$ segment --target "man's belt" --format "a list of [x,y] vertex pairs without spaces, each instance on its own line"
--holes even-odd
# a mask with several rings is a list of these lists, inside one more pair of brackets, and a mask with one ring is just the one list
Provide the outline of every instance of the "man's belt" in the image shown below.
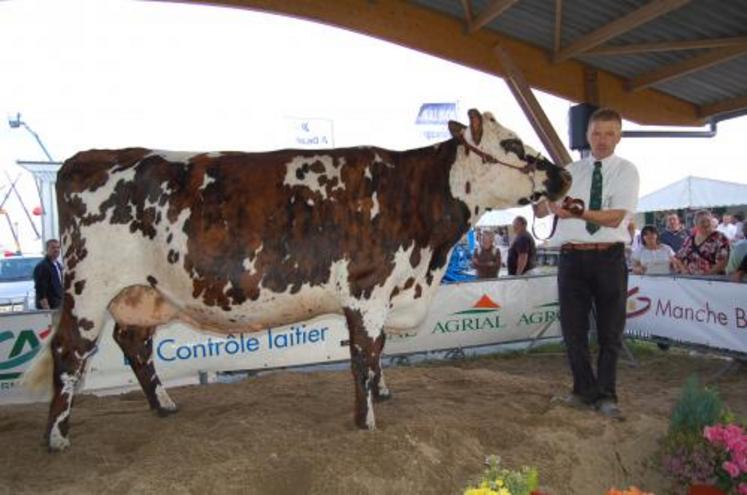
[[601,242],[599,243],[566,243],[561,246],[561,251],[567,252],[572,251],[601,251],[609,249],[613,247],[623,245],[619,242]]

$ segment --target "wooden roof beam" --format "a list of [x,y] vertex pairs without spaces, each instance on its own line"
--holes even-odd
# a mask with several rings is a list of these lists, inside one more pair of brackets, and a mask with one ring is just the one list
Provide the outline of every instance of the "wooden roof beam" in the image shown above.
[[691,0],[653,0],[653,1],[634,11],[574,41],[567,47],[559,51],[554,58],[555,63],[561,62],[587,51],[605,42],[655,18],[686,5]]
[[505,80],[510,90],[538,136],[550,155],[554,163],[563,166],[572,162],[570,155],[532,91],[523,73],[505,48],[499,44],[494,47],[494,52],[505,73]]
[[491,4],[487,6],[475,17],[469,22],[468,30],[470,33],[474,33],[500,16],[504,12],[519,0],[494,0]]
[[556,0],[555,16],[554,35],[554,53],[557,54],[560,49],[561,36],[562,28],[562,0]]
[[[502,35],[492,30],[484,29],[470,36],[465,35],[465,23],[463,19],[422,7],[415,3],[398,0],[378,0],[374,2],[357,0],[306,0],[294,2],[279,2],[275,0],[178,0],[183,3],[218,5],[243,8],[295,17],[338,27],[387,41],[493,75],[503,76],[493,49],[500,42],[512,55],[531,87],[577,102],[584,101],[584,65],[574,59],[561,64],[548,64],[548,50]],[[619,109],[627,119],[641,124],[699,126],[704,124],[697,114],[697,105],[653,89],[631,94],[625,87],[625,79],[605,71],[597,71],[601,105]]]
[[645,53],[667,51],[674,51],[698,49],[717,48],[742,44],[747,42],[747,36],[741,36],[737,37],[720,38],[708,39],[656,42],[603,47],[596,48],[585,53],[592,55],[612,56],[637,53]]
[[628,91],[638,91],[666,81],[686,76],[687,75],[727,61],[747,53],[747,43],[738,45],[711,50],[704,54],[699,56],[692,57],[681,62],[664,66],[660,68],[640,75],[633,78],[628,81],[627,85]]
[[715,102],[710,104],[704,105],[699,108],[699,116],[703,118],[709,118],[716,115],[744,109],[747,109],[747,95],[729,99]]
[[466,21],[468,29],[471,22],[472,22],[473,16],[472,1],[470,0],[460,0],[465,14],[465,19]]

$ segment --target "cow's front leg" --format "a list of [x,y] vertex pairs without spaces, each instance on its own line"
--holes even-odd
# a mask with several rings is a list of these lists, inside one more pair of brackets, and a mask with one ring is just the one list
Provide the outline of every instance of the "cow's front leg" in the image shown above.
[[383,320],[361,310],[347,307],[344,311],[350,336],[351,369],[353,377],[355,390],[355,404],[354,419],[357,426],[362,429],[375,430],[375,419],[373,407],[374,390],[376,380],[377,368],[380,372],[379,354],[383,346]]
[[121,348],[141,386],[151,409],[157,412],[159,416],[165,416],[177,412],[177,407],[164,389],[156,372],[152,357],[152,339],[155,329],[150,327],[117,324],[114,329],[114,338]]

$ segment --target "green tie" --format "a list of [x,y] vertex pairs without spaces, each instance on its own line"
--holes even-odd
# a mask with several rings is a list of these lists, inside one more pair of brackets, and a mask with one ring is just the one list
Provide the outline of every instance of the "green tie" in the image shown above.
[[[602,188],[603,182],[601,169],[602,163],[601,161],[594,161],[594,170],[592,176],[590,195],[588,206],[588,210],[600,210],[602,201]],[[586,229],[590,234],[594,234],[600,227],[597,223],[586,222]]]

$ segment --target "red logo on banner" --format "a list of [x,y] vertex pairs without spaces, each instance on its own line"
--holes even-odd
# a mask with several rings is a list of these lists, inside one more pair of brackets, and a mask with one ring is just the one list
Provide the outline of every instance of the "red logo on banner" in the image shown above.
[[645,296],[636,296],[640,291],[640,287],[634,287],[629,289],[627,295],[627,318],[633,318],[641,315],[647,312],[651,307],[652,303],[650,298]]

